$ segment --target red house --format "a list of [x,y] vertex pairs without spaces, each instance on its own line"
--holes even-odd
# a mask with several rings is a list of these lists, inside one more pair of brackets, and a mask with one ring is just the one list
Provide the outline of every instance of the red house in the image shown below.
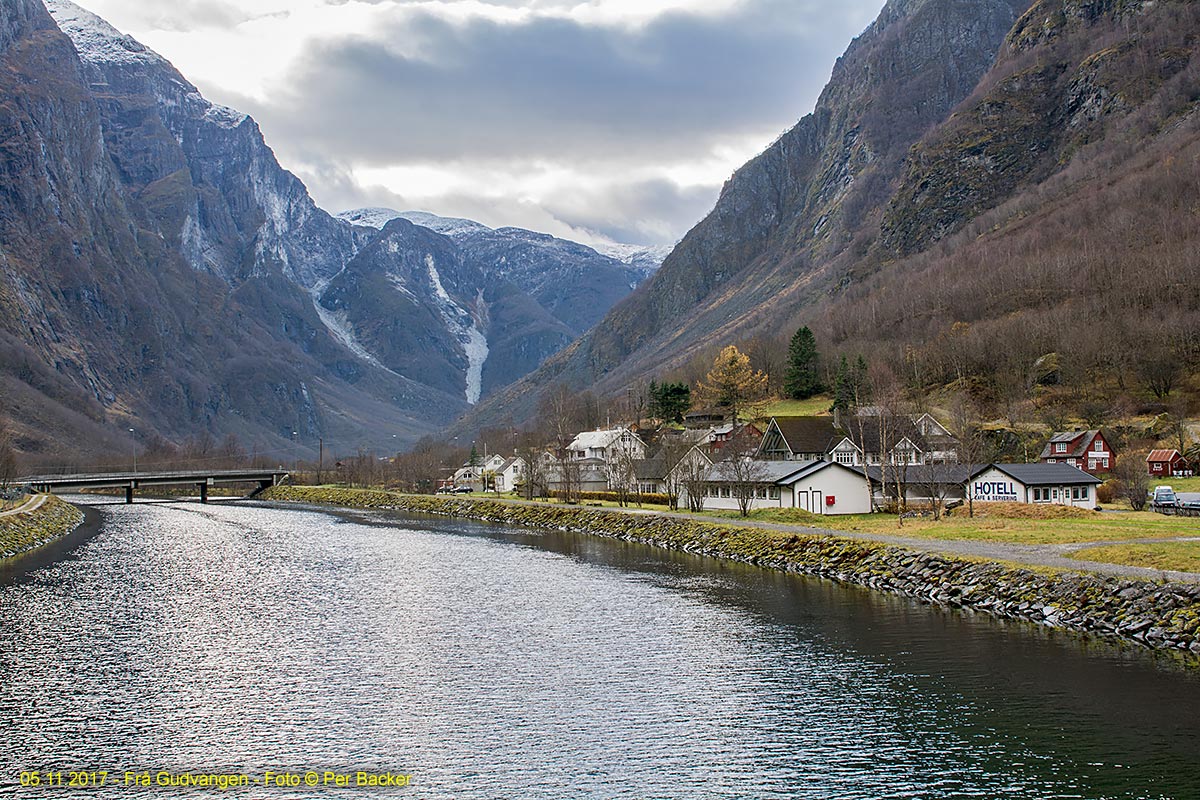
[[1183,476],[1189,472],[1189,464],[1178,450],[1170,449],[1159,449],[1151,451],[1147,458],[1148,475],[1155,477],[1170,477]]
[[1115,466],[1116,458],[1103,433],[1099,430],[1082,431],[1055,433],[1044,448],[1039,458],[1042,463],[1065,463],[1091,474],[1109,473]]

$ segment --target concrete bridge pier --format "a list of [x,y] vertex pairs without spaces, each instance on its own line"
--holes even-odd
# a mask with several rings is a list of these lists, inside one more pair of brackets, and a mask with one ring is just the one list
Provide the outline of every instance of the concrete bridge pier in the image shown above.
[[200,494],[200,500],[202,504],[208,504],[208,493],[209,487],[207,483],[199,484]]
[[132,483],[125,488],[125,500],[126,504],[132,504],[134,496],[134,488]]

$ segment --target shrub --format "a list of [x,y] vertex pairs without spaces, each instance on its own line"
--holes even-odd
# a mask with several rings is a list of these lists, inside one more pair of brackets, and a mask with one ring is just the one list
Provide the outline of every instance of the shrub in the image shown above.
[[1097,499],[1099,503],[1106,504],[1113,503],[1117,496],[1119,488],[1119,484],[1117,480],[1113,479],[1109,479],[1097,487]]

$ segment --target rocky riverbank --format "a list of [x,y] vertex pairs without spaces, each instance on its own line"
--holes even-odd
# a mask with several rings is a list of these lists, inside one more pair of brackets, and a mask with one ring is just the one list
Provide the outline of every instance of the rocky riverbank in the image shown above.
[[1137,581],[1087,573],[1038,571],[996,563],[971,561],[886,544],[821,535],[806,535],[644,514],[633,515],[588,508],[520,505],[489,500],[402,495],[382,491],[289,487],[270,489],[262,499],[334,505],[353,508],[396,510],[604,536],[835,580],[911,597],[933,604],[972,609],[998,616],[1130,642],[1156,649],[1182,651],[1200,655],[1200,584]]
[[52,495],[30,501],[32,507],[27,510],[0,516],[0,561],[11,558],[51,542],[69,533],[83,522],[84,516],[80,510]]

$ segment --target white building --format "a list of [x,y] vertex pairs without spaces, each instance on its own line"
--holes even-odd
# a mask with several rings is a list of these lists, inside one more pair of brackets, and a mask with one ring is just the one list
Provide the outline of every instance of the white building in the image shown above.
[[523,485],[527,472],[525,459],[515,456],[506,460],[495,472],[495,491],[502,493],[515,491],[517,487]]
[[611,465],[622,454],[627,455],[634,459],[644,459],[646,454],[646,446],[644,441],[630,430],[620,427],[611,429],[591,431],[578,434],[568,446],[569,457],[573,460],[581,461],[595,459]]
[[[835,515],[872,513],[872,499],[864,474],[858,469],[830,461],[791,462],[786,461],[758,461],[754,471],[754,495],[749,508],[795,508],[815,514]],[[744,481],[732,476],[729,467],[718,463],[709,472],[705,509],[739,509],[737,494],[739,484]]]
[[993,464],[982,468],[970,478],[968,491],[974,502],[1010,502],[1034,504],[1055,504],[1094,509],[1097,503],[1095,487],[1103,481],[1066,463],[1038,463],[1034,464]]

